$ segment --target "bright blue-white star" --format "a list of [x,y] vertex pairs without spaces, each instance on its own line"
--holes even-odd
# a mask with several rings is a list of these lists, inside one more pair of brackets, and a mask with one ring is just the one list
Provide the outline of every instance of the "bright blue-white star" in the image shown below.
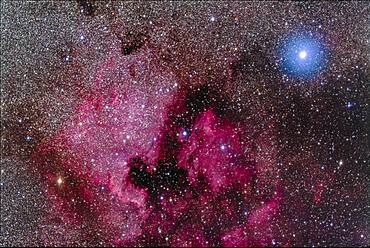
[[347,101],[346,107],[348,108],[352,108],[353,104],[353,103],[349,101],[348,103]]
[[182,141],[183,140],[187,140],[189,135],[189,130],[185,128],[183,128],[180,132],[179,134]]
[[324,46],[319,39],[315,38],[312,34],[296,34],[285,38],[281,43],[279,54],[280,58],[280,68],[284,74],[292,77],[301,78],[309,78],[314,76],[325,67],[325,61],[327,56],[326,51]]
[[307,55],[307,52],[304,50],[302,50],[299,54],[300,59],[306,59]]

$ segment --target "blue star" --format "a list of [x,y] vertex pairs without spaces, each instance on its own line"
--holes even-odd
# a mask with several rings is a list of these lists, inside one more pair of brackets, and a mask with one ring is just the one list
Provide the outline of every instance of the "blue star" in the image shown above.
[[189,132],[188,129],[184,128],[180,131],[180,138],[183,140],[187,140],[188,136],[189,136]]
[[289,36],[282,40],[279,52],[280,60],[280,68],[284,74],[286,74],[289,76],[297,78],[309,78],[314,76],[320,71],[324,68],[326,60],[326,50],[324,46],[319,39],[315,38],[311,33],[303,33]]
[[65,62],[69,62],[72,61],[72,56],[67,54],[67,55],[64,56],[63,59]]
[[351,108],[353,105],[353,103],[349,101],[350,102],[347,102],[346,106],[347,108]]

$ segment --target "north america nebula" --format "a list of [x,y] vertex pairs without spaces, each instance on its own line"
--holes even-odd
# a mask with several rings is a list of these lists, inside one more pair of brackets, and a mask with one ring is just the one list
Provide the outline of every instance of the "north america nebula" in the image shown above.
[[135,246],[207,247],[370,246],[369,141],[369,4],[364,2],[183,2],[129,2],[77,1],[39,2],[1,1],[1,8],[1,103],[1,246]]

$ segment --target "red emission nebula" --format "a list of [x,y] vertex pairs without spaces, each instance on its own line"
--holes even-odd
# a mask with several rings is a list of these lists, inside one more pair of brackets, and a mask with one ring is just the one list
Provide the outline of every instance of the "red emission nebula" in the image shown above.
[[338,2],[192,1],[15,1],[3,0],[1,4],[1,94],[0,246],[185,247],[275,247],[370,246],[369,93],[369,26],[367,22],[370,6],[366,1]]
[[[227,110],[222,107],[226,99],[217,91],[205,85],[195,88],[183,86],[175,74],[160,65],[154,52],[148,48],[131,55],[112,54],[98,65],[92,78],[93,88],[81,101],[70,119],[63,124],[53,137],[39,146],[34,154],[35,165],[40,171],[48,186],[45,192],[53,206],[55,216],[61,216],[67,229],[72,230],[74,226],[84,226],[88,231],[79,233],[79,239],[89,240],[99,238],[112,245],[150,245],[193,246],[261,246],[270,245],[275,236],[272,222],[279,208],[283,193],[279,181],[273,136],[267,136],[274,131],[271,123],[265,132],[252,138],[253,120],[246,123],[229,118]],[[257,194],[267,187],[271,189],[269,194]],[[57,237],[61,243],[66,236]]]
[[[330,170],[323,170],[310,152],[289,151],[283,156],[279,155],[284,143],[276,137],[281,134],[274,108],[270,103],[259,98],[260,94],[270,94],[261,85],[269,84],[271,80],[259,73],[264,68],[270,68],[266,73],[277,73],[263,54],[251,48],[251,53],[225,64],[222,72],[214,75],[203,74],[192,78],[186,69],[174,65],[182,60],[180,53],[171,63],[166,60],[166,53],[152,45],[145,39],[135,47],[127,48],[118,40],[112,38],[110,52],[100,58],[89,68],[73,60],[62,72],[77,89],[83,84],[72,76],[78,70],[88,71],[88,91],[81,91],[74,109],[53,134],[37,144],[31,155],[31,169],[42,177],[44,193],[50,210],[43,216],[40,230],[43,244],[52,245],[157,246],[193,247],[224,246],[228,247],[285,246],[312,243],[321,237],[315,235],[316,226],[311,226],[307,238],[303,232],[295,234],[295,229],[310,219],[315,210],[332,199],[340,199],[341,195],[329,195],[338,176]],[[244,91],[243,101],[248,107],[243,109],[236,106],[241,103],[233,98],[236,86],[245,83],[246,78],[253,83],[253,87]],[[76,47],[72,57],[78,57],[86,51]],[[199,67],[215,69],[214,65],[205,62]],[[282,85],[276,82],[275,90]],[[286,129],[284,135],[291,136]],[[183,62],[189,62],[187,57]]]

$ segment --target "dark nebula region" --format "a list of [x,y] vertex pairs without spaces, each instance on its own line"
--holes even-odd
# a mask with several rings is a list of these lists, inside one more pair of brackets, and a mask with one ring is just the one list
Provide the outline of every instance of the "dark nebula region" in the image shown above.
[[[4,75],[7,85],[2,92],[2,163],[1,178],[2,200],[2,219],[0,245],[91,246],[256,247],[307,246],[366,246],[370,245],[369,206],[368,88],[369,78],[368,44],[363,47],[342,33],[338,19],[354,27],[342,32],[354,32],[354,37],[364,37],[361,25],[351,21],[351,8],[365,17],[370,5],[355,3],[331,3],[211,3],[138,3],[77,1],[66,4],[45,4],[45,12],[56,13],[68,8],[73,38],[65,35],[66,45],[47,49],[53,53],[46,59],[60,61],[46,68],[44,61],[30,66],[33,77],[25,87],[17,86],[25,76],[10,72]],[[26,201],[19,182],[41,190],[33,197],[43,202],[35,206],[13,203]],[[14,8],[22,16],[21,7],[27,3],[2,4],[3,33],[7,32],[10,18],[5,15]],[[23,208],[21,221],[37,219],[31,231],[23,231],[21,222],[10,228],[18,210]],[[25,8],[36,16],[43,5],[34,3]],[[12,171],[21,169],[22,179],[9,180]],[[302,20],[291,25],[287,21],[297,19],[298,13],[305,13]],[[52,19],[31,17],[42,23],[54,21],[61,16]],[[33,100],[19,100],[18,94],[25,98],[29,90]],[[279,12],[288,14],[288,10],[295,14],[289,17],[280,17]],[[11,44],[6,43],[1,50],[10,51]],[[271,14],[277,21],[264,22]],[[43,214],[32,216],[35,207]],[[5,60],[5,65],[10,68],[12,63]],[[46,26],[55,32],[52,23]],[[45,33],[34,38],[40,41]],[[50,43],[41,40],[42,47]],[[337,19],[325,15],[339,15]],[[17,53],[13,50],[7,57]]]

